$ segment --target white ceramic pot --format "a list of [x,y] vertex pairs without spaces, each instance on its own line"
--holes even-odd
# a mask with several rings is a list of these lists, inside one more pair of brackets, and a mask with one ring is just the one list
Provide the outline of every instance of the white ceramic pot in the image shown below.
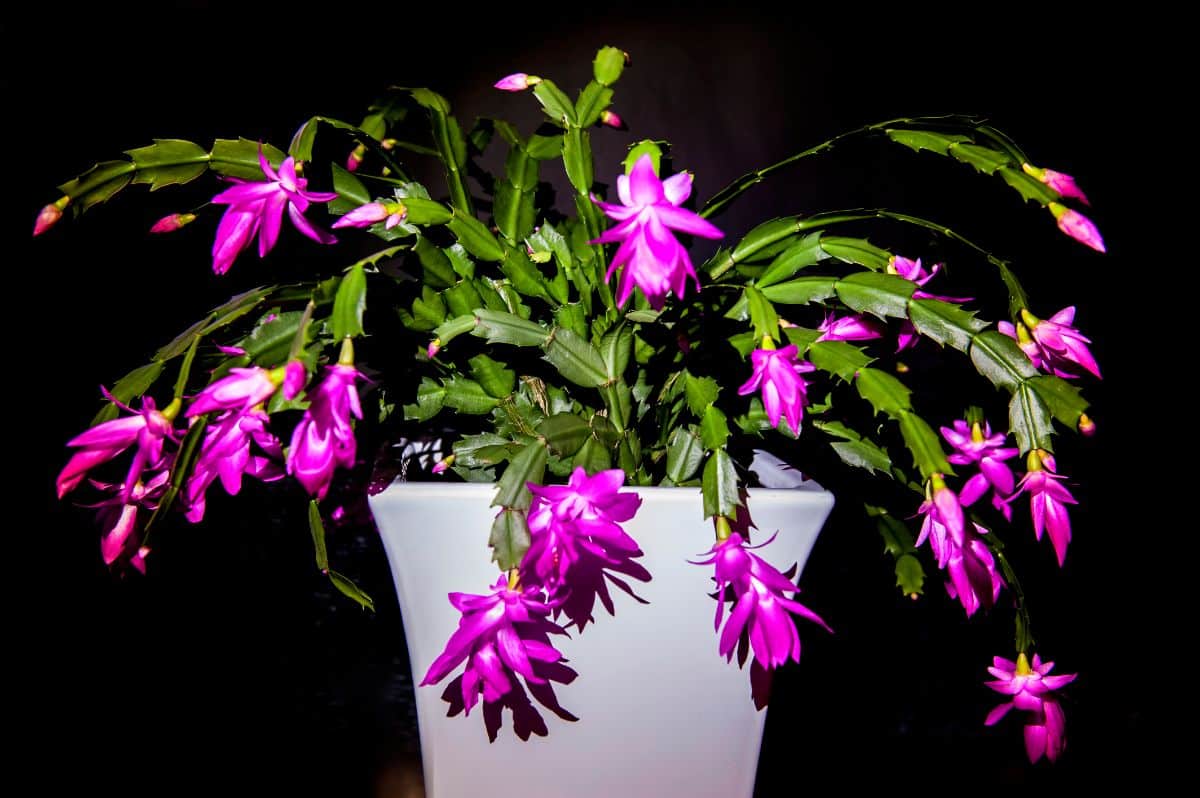
[[[711,567],[688,564],[712,545],[712,525],[702,518],[701,493],[695,488],[625,488],[638,492],[644,502],[634,519],[624,525],[646,554],[638,560],[651,572],[651,581],[630,583],[647,605],[614,588],[615,618],[596,605],[595,621],[580,634],[551,640],[580,675],[572,684],[554,687],[561,706],[580,718],[570,723],[543,709],[549,734],[522,741],[513,734],[509,712],[494,742],[489,741],[478,705],[468,717],[448,717],[442,694],[446,683],[415,689],[427,798],[467,798],[504,792],[528,798],[595,798],[669,796],[751,798],[765,716],[751,701],[749,670],[718,656]],[[498,575],[486,542],[494,515],[492,484],[396,483],[370,500],[396,584],[415,684],[419,682],[458,624],[460,614],[446,600],[451,591],[486,594]],[[751,489],[748,504],[758,544],[779,530],[775,541],[758,553],[783,571],[796,562],[801,569],[833,504],[833,495],[808,482],[810,489]],[[812,634],[817,627],[802,623],[801,634]]]

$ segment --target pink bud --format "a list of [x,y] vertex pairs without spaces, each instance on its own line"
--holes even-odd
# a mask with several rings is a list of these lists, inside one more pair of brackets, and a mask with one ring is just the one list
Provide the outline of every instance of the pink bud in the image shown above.
[[145,576],[146,570],[146,559],[151,550],[148,546],[141,546],[135,554],[130,558],[130,564]]
[[439,338],[436,338],[429,343],[426,351],[428,358],[433,359],[440,350],[442,344]]
[[195,214],[189,213],[178,213],[168,215],[160,219],[151,227],[149,232],[157,234],[174,232],[193,221],[197,218]]
[[1078,429],[1080,433],[1086,437],[1090,437],[1094,435],[1096,431],[1096,423],[1085,413],[1081,413],[1078,423]]
[[456,458],[456,456],[452,454],[432,465],[432,472],[435,474],[442,474],[452,465]]
[[1027,173],[1064,197],[1077,199],[1090,206],[1090,202],[1084,193],[1077,185],[1074,178],[1070,175],[1052,170],[1034,167],[1027,163],[1023,163],[1021,168]]
[[600,115],[599,120],[601,124],[617,129],[625,130],[625,125],[621,117],[614,112],[607,110],[603,110]]
[[63,214],[63,209],[69,204],[70,198],[65,196],[54,203],[48,204],[41,209],[36,220],[33,235],[36,236],[43,234],[58,222],[61,218]]
[[246,355],[246,350],[240,347],[232,346],[217,345],[217,349],[224,354],[231,356],[241,356]]
[[502,78],[494,84],[494,88],[505,91],[514,92],[522,91],[541,82],[541,78],[518,72],[511,74]]
[[355,147],[348,155],[345,165],[346,170],[354,173],[364,160],[365,152],[365,147],[360,144]]
[[282,391],[285,399],[290,400],[294,398],[306,384],[308,376],[307,371],[303,363],[297,360],[292,360],[287,363],[285,369],[285,375],[282,387]]
[[1058,203],[1050,203],[1048,207],[1057,220],[1059,229],[1069,236],[1091,248],[1100,252],[1107,252],[1102,238],[1094,223],[1085,216]]

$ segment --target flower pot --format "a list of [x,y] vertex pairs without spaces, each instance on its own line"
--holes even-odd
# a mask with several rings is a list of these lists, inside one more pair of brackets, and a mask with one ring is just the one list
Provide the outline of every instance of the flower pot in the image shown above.
[[[752,795],[765,716],[752,702],[749,662],[743,670],[718,655],[712,567],[689,564],[712,545],[712,523],[703,519],[700,490],[693,488],[636,488],[644,503],[625,528],[642,547],[650,581],[628,581],[644,605],[615,586],[611,591],[615,618],[596,603],[593,624],[553,641],[579,675],[571,684],[554,686],[561,706],[579,718],[570,722],[540,707],[547,734],[517,738],[508,711],[493,742],[475,708],[470,717],[448,717],[443,684],[417,688],[416,696],[426,788],[429,798],[451,798],[487,794],[503,783],[526,798],[611,798],[615,796],[685,795],[748,798]],[[461,614],[446,601],[448,592],[486,593],[499,574],[485,542],[495,513],[492,484],[395,483],[370,500],[395,579],[415,683],[419,683],[457,625]],[[833,504],[833,496],[810,482],[807,489],[752,489],[748,497],[756,544],[778,531],[776,539],[758,553],[784,571],[795,562],[801,569]]]

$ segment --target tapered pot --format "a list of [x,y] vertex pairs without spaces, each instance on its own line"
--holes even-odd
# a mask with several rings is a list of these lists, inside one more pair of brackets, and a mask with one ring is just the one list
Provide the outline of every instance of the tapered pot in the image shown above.
[[[493,741],[485,727],[481,704],[467,717],[448,717],[443,684],[415,689],[427,798],[464,798],[506,792],[526,798],[594,798],[670,796],[748,798],[752,795],[765,715],[752,701],[749,663],[742,669],[718,656],[712,567],[692,565],[713,543],[712,523],[704,520],[699,488],[636,488],[644,502],[634,518],[623,526],[645,553],[637,561],[649,572],[649,582],[621,577],[646,604],[612,585],[613,617],[596,601],[594,624],[552,641],[579,675],[571,684],[554,686],[560,706],[579,719],[571,722],[533,702],[544,720],[546,734],[519,739],[507,711]],[[446,598],[449,592],[486,594],[499,576],[486,542],[495,513],[492,484],[396,483],[371,499],[371,508],[384,542],[396,586],[415,683],[419,683],[461,618]],[[755,544],[778,532],[773,542],[757,552],[781,570],[803,565],[834,503],[832,495],[810,483],[811,489],[751,489],[748,501]]]

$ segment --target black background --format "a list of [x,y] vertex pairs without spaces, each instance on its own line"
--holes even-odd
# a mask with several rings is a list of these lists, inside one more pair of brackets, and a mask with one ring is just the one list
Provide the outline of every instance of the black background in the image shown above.
[[[417,748],[403,636],[381,548],[371,531],[347,529],[334,537],[332,555],[377,598],[378,614],[364,616],[314,574],[301,497],[248,490],[250,505],[213,499],[208,524],[178,527],[156,552],[149,578],[116,578],[101,564],[91,514],[53,499],[53,477],[66,458],[63,445],[96,411],[98,387],[142,362],[154,347],[232,291],[270,279],[272,262],[244,256],[224,280],[210,274],[208,252],[214,213],[173,237],[150,240],[143,232],[156,218],[192,203],[133,187],[115,201],[32,242],[27,229],[57,183],[152,137],[265,139],[284,146],[295,127],[315,112],[356,121],[377,91],[390,84],[431,86],[450,98],[460,119],[499,114],[532,124],[538,117],[532,98],[495,93],[489,83],[517,69],[553,78],[569,91],[586,81],[596,47],[613,43],[632,54],[613,106],[632,126],[627,134],[598,131],[597,175],[614,172],[627,143],[647,136],[672,140],[676,167],[694,170],[701,199],[738,175],[853,126],[902,114],[962,111],[988,115],[1040,163],[1078,176],[1111,252],[1104,258],[1057,234],[1048,215],[965,168],[876,144],[815,161],[770,181],[721,222],[733,234],[770,215],[883,203],[943,220],[1015,257],[1042,316],[1074,302],[1106,376],[1088,389],[1101,432],[1092,441],[1064,443],[1059,463],[1078,480],[1074,543],[1060,574],[1046,544],[1014,543],[1029,561],[1041,651],[1081,677],[1066,693],[1070,748],[1056,768],[1027,765],[1016,719],[986,730],[981,719],[996,700],[981,683],[992,654],[1010,655],[1011,624],[1005,611],[968,622],[934,583],[919,604],[896,596],[876,537],[851,508],[839,506],[804,573],[805,596],[838,630],[833,637],[807,630],[803,664],[783,670],[767,726],[758,792],[778,796],[816,785],[893,783],[947,791],[967,784],[1042,790],[1103,778],[1155,779],[1164,771],[1149,712],[1161,640],[1160,565],[1151,546],[1176,520],[1147,473],[1146,413],[1167,409],[1149,388],[1134,388],[1138,314],[1133,280],[1115,289],[1112,277],[1133,274],[1149,262],[1139,210],[1150,195],[1142,177],[1164,153],[1145,131],[1159,85],[1146,63],[1162,45],[1150,22],[1053,12],[971,15],[958,8],[881,15],[866,10],[765,12],[753,8],[609,5],[593,16],[550,10],[346,4],[321,8],[191,2],[67,13],[49,3],[3,21],[6,155],[17,179],[5,193],[10,312],[10,417],[21,474],[13,491],[8,556],[17,580],[14,702],[29,718],[20,724],[22,758],[50,785],[167,793],[205,789],[371,795]],[[281,253],[305,251],[299,237],[285,230]],[[519,792],[519,773],[497,775]]]

